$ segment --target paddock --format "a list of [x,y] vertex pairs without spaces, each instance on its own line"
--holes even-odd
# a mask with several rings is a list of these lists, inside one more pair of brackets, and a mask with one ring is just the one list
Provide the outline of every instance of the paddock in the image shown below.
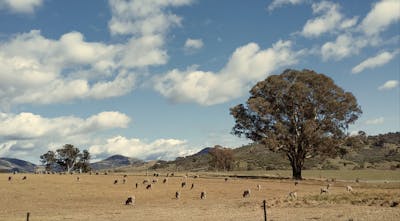
[[[195,179],[191,176],[187,177],[187,182],[194,183],[197,188],[181,188],[183,173],[169,178],[167,183],[153,183],[151,191],[146,190],[146,184],[142,184],[142,180],[152,178],[137,174],[128,174],[126,183],[113,184],[114,179],[123,179],[123,174],[116,174],[110,173],[106,175],[91,175],[79,174],[80,182],[76,181],[78,175],[38,174],[0,174],[0,220],[24,220],[28,211],[30,215],[30,221],[79,220],[107,220],[116,221],[149,220],[240,220],[248,221],[263,220],[262,202],[266,199],[268,220],[400,220],[400,206],[391,207],[391,202],[400,200],[400,182],[379,183],[342,181],[335,182],[330,188],[329,194],[320,196],[320,188],[326,186],[328,182],[324,180],[305,180],[296,185],[289,179],[250,179],[230,177],[229,182],[225,182],[224,177],[214,177],[203,175]],[[125,205],[125,200],[130,196],[135,196],[135,205]],[[288,194],[292,191],[297,191],[297,200],[288,199]],[[243,190],[251,189],[251,197],[242,198]],[[202,191],[207,192],[207,198],[202,201],[199,197]],[[353,193],[346,192],[347,185],[352,185]],[[180,191],[179,201],[175,197],[175,191]],[[22,176],[29,176],[28,180],[22,180]],[[257,185],[262,185],[261,189],[257,192]],[[13,176],[12,180],[8,182],[8,176]],[[161,173],[161,177],[167,176]],[[138,182],[138,188],[134,187]]]

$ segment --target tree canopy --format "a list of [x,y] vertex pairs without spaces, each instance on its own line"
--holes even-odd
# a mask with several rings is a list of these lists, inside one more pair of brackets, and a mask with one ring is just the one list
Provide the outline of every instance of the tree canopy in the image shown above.
[[348,125],[356,121],[362,112],[354,96],[350,92],[346,92],[334,83],[332,79],[322,74],[317,73],[311,70],[302,71],[287,69],[280,75],[273,75],[264,80],[257,83],[250,91],[250,96],[245,105],[241,104],[231,108],[230,112],[236,121],[232,131],[236,136],[244,136],[254,141],[265,145],[271,150],[285,152],[291,164],[294,179],[302,179],[301,172],[305,159],[317,155],[333,156],[337,154],[341,142],[347,134]]
[[46,170],[51,170],[57,166],[61,168],[61,169],[65,171],[70,172],[74,170],[79,170],[83,172],[90,171],[90,154],[86,149],[81,153],[79,149],[75,147],[71,144],[65,144],[62,148],[58,149],[54,152],[55,151],[50,151],[40,156],[42,163],[46,166]]

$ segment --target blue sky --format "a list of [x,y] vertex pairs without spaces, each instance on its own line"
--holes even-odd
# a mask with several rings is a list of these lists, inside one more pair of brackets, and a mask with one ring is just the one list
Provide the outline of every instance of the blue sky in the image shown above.
[[399,62],[400,42],[400,0],[362,1],[336,1],[280,0],[269,1],[209,0],[89,0],[81,1],[29,0],[22,1],[0,0],[0,156],[21,158],[37,163],[40,155],[48,150],[54,150],[69,142],[82,149],[89,149],[96,161],[114,153],[144,159],[171,159],[193,153],[207,146],[221,145],[235,148],[251,142],[229,134],[234,123],[228,108],[246,101],[251,86],[272,74],[280,74],[285,69],[311,69],[329,76],[340,86],[355,95],[363,111],[362,117],[350,128],[349,132],[362,130],[371,135],[400,130]]

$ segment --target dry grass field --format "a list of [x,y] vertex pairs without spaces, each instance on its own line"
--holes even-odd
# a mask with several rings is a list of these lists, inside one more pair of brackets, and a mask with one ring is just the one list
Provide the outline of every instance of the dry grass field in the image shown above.
[[[246,179],[230,178],[226,181],[221,177],[207,177],[203,175],[196,179],[189,175],[186,188],[181,188],[181,182],[185,179],[181,173],[169,178],[166,184],[161,183],[166,174],[161,174],[151,190],[146,190],[142,182],[147,176],[136,174],[128,174],[126,183],[122,184],[123,174],[95,175],[71,175],[0,174],[0,220],[26,220],[26,212],[30,212],[30,221],[83,220],[100,220],[121,221],[144,220],[176,220],[180,221],[193,220],[235,220],[246,221],[263,220],[262,200],[267,200],[268,210],[268,220],[368,220],[400,220],[400,206],[391,207],[394,202],[400,202],[400,183],[395,181],[377,183],[365,182],[356,183],[352,181],[337,181],[331,186],[329,194],[320,195],[320,188],[326,186],[327,182],[323,180],[303,180],[296,187],[292,180],[264,179]],[[128,196],[135,196],[137,202],[133,205],[123,205]],[[289,191],[297,191],[298,197],[296,201],[287,198]],[[243,199],[242,194],[245,189],[251,189],[251,196]],[[354,189],[354,193],[348,193],[345,189],[345,185],[351,185]],[[207,191],[207,199],[200,200],[200,191]],[[176,191],[181,191],[181,198],[177,200],[174,195]],[[261,184],[261,191],[257,190],[257,184]],[[113,184],[115,179],[119,180],[118,184]],[[8,176],[12,176],[12,180],[8,182]],[[150,181],[156,178],[148,176]],[[139,183],[139,188],[135,187],[135,183]],[[194,182],[194,189],[189,189]],[[26,175],[27,179],[21,180]]]

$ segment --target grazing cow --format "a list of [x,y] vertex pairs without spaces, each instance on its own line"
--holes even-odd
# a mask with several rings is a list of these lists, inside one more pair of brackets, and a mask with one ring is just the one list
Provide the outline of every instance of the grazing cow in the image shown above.
[[226,183],[228,180],[228,178],[223,179],[225,180]]
[[8,181],[11,181],[12,179],[12,177],[10,175],[8,178]]
[[297,181],[295,181],[294,184],[296,186],[300,183]]
[[176,199],[180,199],[180,192],[178,191],[176,191],[175,196]]
[[24,176],[22,179],[22,180],[26,180],[27,178],[27,176]]
[[134,196],[132,197],[128,197],[126,201],[125,200],[125,205],[131,205],[135,203],[135,197]]
[[77,181],[79,182],[80,181],[80,177],[77,177]]
[[138,187],[138,183],[137,182],[135,186],[136,186],[137,189]]
[[250,193],[251,193],[250,189],[248,189],[243,192],[243,196],[244,198],[249,197],[250,197]]
[[125,178],[128,176],[125,174],[122,176]]
[[95,175],[99,175],[98,171],[97,173],[96,171]]
[[148,184],[146,187],[146,189],[149,189],[147,190],[152,189],[152,184]]
[[202,191],[200,195],[200,199],[203,199],[201,200],[206,199],[206,192],[204,191]]
[[200,175],[195,175],[194,177],[195,179],[200,177],[198,176]]
[[186,182],[182,182],[181,185],[182,189],[183,188],[186,186]]
[[173,177],[174,175],[174,173],[171,173],[170,176]]
[[358,178],[356,178],[355,182],[358,183],[360,182],[360,179]]
[[115,181],[114,179],[114,184],[117,184],[118,182],[117,178]]
[[168,182],[166,181],[169,179],[165,178],[164,178],[163,182],[164,184]]

